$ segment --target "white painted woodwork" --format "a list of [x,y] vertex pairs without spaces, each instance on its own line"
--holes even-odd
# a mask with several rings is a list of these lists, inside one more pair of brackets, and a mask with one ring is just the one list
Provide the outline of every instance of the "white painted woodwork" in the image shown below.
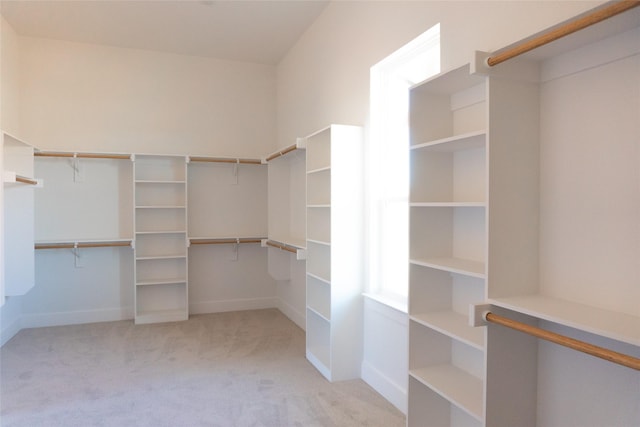
[[[465,424],[463,413],[485,426],[626,426],[640,423],[637,402],[627,398],[640,388],[640,374],[569,349],[561,348],[498,325],[469,329],[464,305],[489,303],[493,312],[638,357],[640,353],[640,195],[638,157],[640,134],[640,94],[637,90],[640,66],[640,10],[627,15],[490,69],[481,65],[482,54],[472,69],[465,67],[444,73],[412,88],[411,137],[412,171],[410,269],[410,373],[408,425],[435,426]],[[593,373],[607,371],[606,377]]]
[[17,181],[21,177],[35,182],[34,173],[33,147],[5,132],[0,132],[1,146],[0,169],[2,173],[3,188],[1,193],[3,212],[3,220],[0,224],[4,231],[0,233],[3,238],[3,263],[4,267],[0,275],[0,305],[4,304],[5,296],[13,296],[24,295],[35,285],[34,266],[34,193],[36,185]]
[[307,316],[307,359],[330,381],[359,378],[362,360],[362,335],[363,248],[362,197],[363,192],[362,171],[362,128],[353,126],[332,125],[305,138],[306,142],[307,214],[306,308]]
[[[134,277],[135,281],[134,300],[134,322],[138,324],[186,320],[189,314],[188,293],[188,277],[187,190],[187,167],[186,158],[181,156],[136,155],[134,159],[135,241],[135,258]],[[156,246],[153,250],[162,255],[150,255],[149,246]],[[142,247],[138,249],[137,240],[141,239]]]

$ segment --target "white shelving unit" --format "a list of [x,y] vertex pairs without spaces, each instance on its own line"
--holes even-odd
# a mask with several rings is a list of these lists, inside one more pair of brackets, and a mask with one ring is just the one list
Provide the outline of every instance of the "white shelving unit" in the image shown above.
[[0,294],[0,302],[4,303],[5,296],[12,296],[23,295],[33,287],[35,282],[34,269],[34,188],[42,185],[42,181],[34,178],[34,172],[33,147],[8,133],[1,132],[2,144],[2,169],[3,187],[2,191],[4,216],[3,231],[4,276],[0,281],[3,285]]
[[414,87],[411,92],[411,146],[410,235],[410,292],[409,296],[410,336],[409,366],[410,388],[408,426],[449,425],[451,417],[469,418],[470,425],[482,425],[485,338],[483,329],[470,327],[467,317],[468,304],[483,300],[485,292],[487,231],[486,226],[487,147],[486,124],[487,118],[486,85],[484,77],[470,76],[469,67],[465,66],[431,79]]
[[306,352],[308,360],[330,381],[359,378],[362,347],[362,260],[363,252],[362,195],[363,191],[362,174],[362,128],[353,126],[332,125],[305,138],[307,147],[306,170],[307,195],[306,216],[307,220],[306,309]]
[[487,54],[478,53],[473,64],[446,72],[415,86],[411,92],[411,162],[410,277],[409,426],[534,426],[538,425],[625,426],[638,424],[637,397],[640,377],[632,370],[542,341],[498,325],[469,328],[469,304],[477,306],[471,321],[476,321],[478,311],[486,310],[618,351],[640,357],[640,275],[638,157],[640,94],[636,89],[640,62],[640,12],[637,8],[490,69],[484,65]]
[[188,316],[188,261],[187,212],[187,165],[185,156],[136,155],[134,163],[135,245],[135,324],[186,320]]

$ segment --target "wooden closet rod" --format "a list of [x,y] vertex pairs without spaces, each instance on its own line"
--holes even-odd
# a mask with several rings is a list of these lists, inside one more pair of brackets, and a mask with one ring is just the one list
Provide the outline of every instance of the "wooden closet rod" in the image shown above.
[[112,242],[72,243],[57,243],[35,244],[35,249],[64,249],[85,248],[108,247],[118,247],[131,246],[131,242],[126,241],[122,242]]
[[17,182],[18,182],[31,185],[38,185],[38,181],[25,177],[18,175],[16,175],[15,180]]
[[268,240],[266,242],[267,245],[296,254],[297,254],[297,249],[295,248]]
[[597,357],[640,371],[640,359],[591,344],[533,326],[517,321],[490,312],[485,315],[486,320],[536,337]]
[[576,19],[546,33],[540,35],[530,40],[525,41],[496,55],[492,56],[487,59],[488,66],[494,66],[508,60],[534,49],[590,26],[614,16],[638,6],[640,6],[640,1],[632,0],[623,0],[611,4],[582,17]]
[[230,163],[234,164],[238,163],[243,164],[258,164],[258,165],[262,164],[261,160],[257,159],[242,159],[226,158],[204,157],[189,157],[190,161],[195,162],[199,162],[222,163]]
[[191,239],[190,242],[192,245],[197,244],[195,245],[214,244],[229,244],[250,243],[261,243],[261,238],[241,238],[237,239],[233,238],[226,238],[224,239]]
[[298,145],[294,144],[281,150],[273,154],[266,158],[266,161],[270,161],[286,154],[297,149],[297,146]]
[[80,158],[105,159],[127,160],[131,160],[131,155],[121,154],[109,154],[87,153],[78,153],[56,152],[46,152],[38,151],[34,152],[34,156],[43,157],[49,157]]

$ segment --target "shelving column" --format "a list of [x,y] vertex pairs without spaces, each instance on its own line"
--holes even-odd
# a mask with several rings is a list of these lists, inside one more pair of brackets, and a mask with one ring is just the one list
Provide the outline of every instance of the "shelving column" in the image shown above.
[[360,127],[340,125],[333,125],[307,137],[307,202],[306,341],[307,359],[330,381],[359,378],[362,358],[362,306],[363,206],[361,196],[363,192],[362,169],[362,131]]
[[3,236],[4,272],[0,271],[3,288],[0,297],[0,306],[4,301],[4,297],[22,295],[28,292],[35,284],[34,264],[34,187],[42,185],[33,176],[34,172],[33,147],[5,132],[1,132],[2,154],[0,158],[2,169],[3,192],[0,194],[3,198],[4,221],[1,236]]
[[412,88],[410,116],[411,142],[410,238],[409,331],[409,385],[408,426],[484,425],[484,367],[485,328],[472,328],[468,321],[468,305],[483,300],[485,295],[487,229],[486,225],[487,147],[486,78],[469,74],[469,67],[465,66],[430,79]]
[[187,201],[186,158],[182,156],[136,155],[134,166],[135,234],[135,324],[186,320],[188,316],[188,276]]

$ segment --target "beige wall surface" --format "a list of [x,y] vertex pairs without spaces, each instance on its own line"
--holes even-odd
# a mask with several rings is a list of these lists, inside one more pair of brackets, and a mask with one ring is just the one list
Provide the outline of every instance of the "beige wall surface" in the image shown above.
[[0,16],[0,128],[5,131],[13,135],[18,135],[20,131],[19,108],[19,50],[18,45],[19,41],[19,37],[2,16]]
[[23,119],[23,138],[39,148],[65,150],[126,152],[160,154],[192,154],[226,156],[260,157],[275,149],[275,68],[271,66],[131,49],[127,49],[35,38],[21,37],[21,115]]
[[603,3],[602,1],[337,1],[331,3],[278,66],[278,145],[283,146],[300,137],[333,123],[359,125],[366,125],[368,116],[369,86],[369,71],[372,66],[437,23],[441,24],[441,64],[444,71],[470,62],[474,50],[494,51]]

